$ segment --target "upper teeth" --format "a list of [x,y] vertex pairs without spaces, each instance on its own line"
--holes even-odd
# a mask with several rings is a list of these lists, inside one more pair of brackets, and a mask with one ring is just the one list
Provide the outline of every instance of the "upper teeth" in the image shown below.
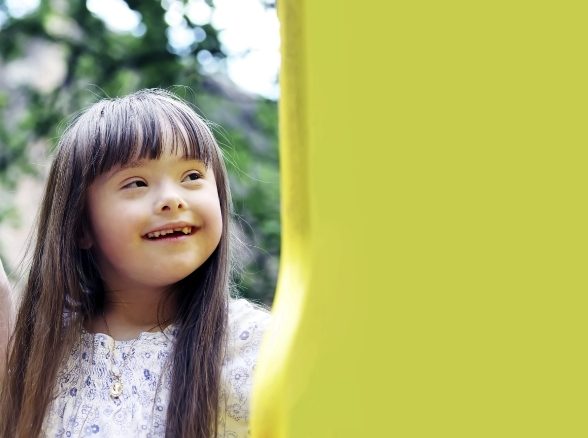
[[170,229],[158,231],[155,231],[147,234],[148,239],[149,238],[154,238],[165,235],[170,234],[174,232],[182,232],[185,234],[190,234],[191,232],[191,227],[187,226],[188,227]]

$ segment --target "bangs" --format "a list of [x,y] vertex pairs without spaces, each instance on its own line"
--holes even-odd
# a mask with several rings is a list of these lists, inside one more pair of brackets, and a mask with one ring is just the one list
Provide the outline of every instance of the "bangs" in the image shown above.
[[208,167],[217,154],[217,144],[207,124],[186,104],[164,91],[147,90],[149,92],[139,92],[124,98],[102,101],[92,106],[77,122],[78,127],[86,126],[77,130],[76,148],[86,144],[90,150],[85,150],[86,154],[91,155],[89,175],[92,180],[118,166],[123,167],[132,162],[145,159],[159,159],[163,153],[172,153],[187,159],[201,160]]

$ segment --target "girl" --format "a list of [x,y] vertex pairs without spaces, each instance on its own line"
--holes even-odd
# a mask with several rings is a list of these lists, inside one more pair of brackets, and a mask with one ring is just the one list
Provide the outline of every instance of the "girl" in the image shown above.
[[9,358],[0,388],[0,437],[121,437],[246,437],[250,392],[258,347],[270,315],[244,300],[229,299],[228,291],[234,259],[234,241],[230,226],[231,204],[226,172],[220,150],[207,126],[187,104],[163,90],[145,90],[119,99],[99,101],[76,118],[60,139],[41,208],[31,268],[9,348]]

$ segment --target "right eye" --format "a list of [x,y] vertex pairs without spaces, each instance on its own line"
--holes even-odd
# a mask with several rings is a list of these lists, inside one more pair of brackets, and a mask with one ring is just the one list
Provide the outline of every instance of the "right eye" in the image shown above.
[[141,180],[135,180],[128,183],[121,188],[125,189],[130,188],[130,189],[134,188],[147,187],[147,185],[145,181]]

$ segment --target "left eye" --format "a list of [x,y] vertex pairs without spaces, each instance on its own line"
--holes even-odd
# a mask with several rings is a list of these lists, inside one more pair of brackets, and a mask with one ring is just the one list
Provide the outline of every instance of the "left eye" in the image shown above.
[[191,172],[187,174],[186,174],[183,179],[182,181],[195,181],[201,178],[201,175],[197,172]]
[[144,181],[140,180],[135,180],[125,185],[123,188],[135,188],[146,187],[147,185]]

